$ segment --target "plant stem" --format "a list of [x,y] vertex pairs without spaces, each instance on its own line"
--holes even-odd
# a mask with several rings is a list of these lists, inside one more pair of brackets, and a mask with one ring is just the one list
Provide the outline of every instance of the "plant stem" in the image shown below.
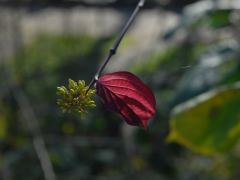
[[140,8],[144,6],[145,0],[140,0],[134,11],[125,25],[122,30],[117,37],[115,42],[112,47],[113,48],[110,48],[109,52],[105,59],[103,63],[99,68],[97,72],[94,77],[90,83],[88,87],[87,93],[89,89],[93,86],[98,79],[98,78],[102,73],[108,63],[113,55],[115,55],[120,44],[123,38],[130,26],[134,20],[140,9]]

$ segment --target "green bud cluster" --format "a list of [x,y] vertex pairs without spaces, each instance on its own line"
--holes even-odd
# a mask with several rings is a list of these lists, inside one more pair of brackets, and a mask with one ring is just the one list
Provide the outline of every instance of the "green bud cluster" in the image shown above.
[[57,104],[60,106],[64,113],[65,112],[77,112],[81,114],[86,113],[86,109],[88,108],[92,108],[96,106],[95,102],[92,99],[92,98],[95,94],[95,90],[91,89],[88,89],[88,86],[85,85],[85,81],[84,80],[80,80],[77,82],[71,79],[69,79],[68,83],[68,88],[64,87],[66,86],[57,87],[57,94],[59,95],[59,99],[57,100]]

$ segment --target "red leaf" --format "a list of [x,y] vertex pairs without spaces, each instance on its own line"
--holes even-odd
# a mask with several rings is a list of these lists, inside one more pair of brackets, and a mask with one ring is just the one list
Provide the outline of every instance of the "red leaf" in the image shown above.
[[128,124],[135,126],[140,126],[147,129],[147,123],[150,118],[155,114],[156,110],[156,103],[155,98],[151,90],[137,77],[131,73],[122,71],[123,72],[116,72],[102,75],[98,80],[96,84],[97,93],[103,100],[107,108],[118,113],[125,119]]

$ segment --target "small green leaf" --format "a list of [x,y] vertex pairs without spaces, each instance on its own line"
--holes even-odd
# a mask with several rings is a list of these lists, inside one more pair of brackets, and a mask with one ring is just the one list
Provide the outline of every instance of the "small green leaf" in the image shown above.
[[80,79],[78,83],[80,88],[83,89],[85,86],[85,81],[81,80]]
[[58,95],[65,95],[66,93],[66,91],[61,87],[57,87],[57,91]]
[[93,102],[92,98],[95,94],[95,90],[91,89],[88,90],[88,87],[85,86],[85,81],[82,80],[78,81],[78,83],[74,81],[71,79],[69,79],[68,90],[65,86],[57,87],[57,94],[59,95],[59,99],[57,100],[57,104],[60,106],[64,113],[65,112],[77,112],[81,114],[88,112],[85,110],[88,108],[92,108],[96,106],[94,100]]
[[77,85],[77,83],[71,79],[69,79],[69,87],[68,85],[69,89],[76,89]]
[[203,94],[183,104],[176,107],[173,111],[170,123],[170,128],[171,130],[167,140],[170,141],[174,141],[184,145],[196,152],[206,154],[224,153],[232,149],[237,142],[240,138],[240,113],[239,109],[240,101],[240,85],[239,83],[232,86],[224,87]]

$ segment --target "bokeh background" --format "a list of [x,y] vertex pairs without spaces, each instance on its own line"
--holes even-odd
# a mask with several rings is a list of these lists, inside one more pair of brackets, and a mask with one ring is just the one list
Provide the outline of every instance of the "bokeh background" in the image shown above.
[[74,180],[85,179],[110,180],[137,179],[166,180],[175,179],[180,180],[215,179],[219,180],[240,179],[240,87],[238,82],[240,78],[240,38],[240,0],[146,0],[146,4],[122,42],[118,52],[108,65],[105,72],[127,70],[138,75],[154,91],[157,101],[157,113],[150,122],[148,130],[129,126],[115,114],[106,110],[98,97],[96,97],[97,107],[84,116],[62,113],[56,104],[56,87],[67,84],[68,78],[89,82],[111,46],[116,36],[128,18],[137,3],[137,0],[11,0],[0,0],[0,180]]

